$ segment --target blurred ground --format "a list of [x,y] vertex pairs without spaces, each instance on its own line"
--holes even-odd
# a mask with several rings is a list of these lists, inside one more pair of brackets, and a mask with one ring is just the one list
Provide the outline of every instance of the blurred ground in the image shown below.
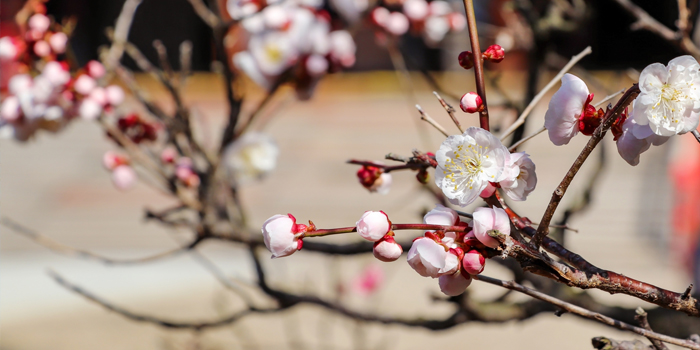
[[[49,268],[59,272],[70,280],[129,310],[175,320],[210,320],[232,312],[240,302],[187,255],[140,266],[114,267],[58,256],[0,226],[0,350],[167,349],[424,349],[466,342],[472,347],[494,349],[590,349],[590,338],[602,335],[625,340],[633,337],[568,315],[543,314],[526,322],[497,325],[470,324],[437,333],[394,326],[362,325],[312,307],[297,308],[279,315],[250,317],[235,325],[207,332],[173,331],[129,321],[59,287],[45,273]],[[381,159],[388,152],[408,155],[413,147],[434,152],[444,137],[421,122],[393,72],[335,75],[321,82],[314,100],[302,103],[281,98],[266,129],[277,141],[281,150],[278,169],[264,181],[242,191],[254,227],[273,214],[292,212],[300,221],[311,219],[320,227],[351,226],[365,210],[385,210],[394,222],[419,221],[421,210],[433,207],[431,197],[419,191],[412,173],[395,174],[393,191],[387,196],[370,195],[357,184],[354,166],[344,165],[346,158]],[[143,184],[124,194],[114,189],[100,159],[110,145],[95,123],[77,122],[58,135],[43,134],[28,144],[0,140],[0,211],[5,215],[61,242],[114,257],[141,257],[175,247],[188,233],[174,233],[153,223],[143,224],[143,208],[163,208],[171,202]],[[667,251],[670,193],[666,164],[672,144],[645,152],[639,167],[630,167],[618,156],[610,136],[605,139],[607,166],[594,194],[595,207],[570,222],[580,233],[566,236],[569,247],[599,266],[674,290],[684,290],[690,281]],[[419,277],[401,260],[381,265],[387,277],[385,287],[371,297],[360,297],[347,288],[343,300],[357,310],[409,317],[444,317],[450,310],[429,298],[439,293],[436,281]],[[288,258],[265,262],[276,286],[334,297],[337,283],[350,281],[365,266],[374,262],[371,255],[352,259],[323,259],[316,255],[300,253]],[[537,165],[538,187],[526,202],[514,206],[535,221],[542,214],[551,194],[587,139],[581,135],[565,147],[553,147],[544,134],[524,146]],[[215,135],[225,111],[221,81],[211,75],[197,75],[188,84],[188,103],[203,122],[199,126],[205,145],[217,144]],[[208,242],[200,248],[229,274],[250,282],[249,256],[229,243]],[[454,133],[458,132],[419,76],[414,76],[416,99],[427,112]],[[459,94],[473,89],[470,74],[458,72],[439,79],[447,90]],[[501,78],[502,87],[515,98],[522,96],[523,77],[512,72]],[[631,85],[627,77],[611,73],[597,73],[596,78],[612,91]],[[566,208],[578,195],[592,164],[586,164],[559,208]],[[627,297],[594,293],[602,302],[633,306],[651,306]],[[493,119],[506,123],[515,117],[494,106],[502,100],[489,89]],[[475,282],[470,288],[476,298],[487,299],[501,291]],[[165,106],[170,103],[163,90],[141,77],[151,96]],[[547,103],[541,103],[532,114],[529,130],[541,127]],[[485,274],[509,278],[496,264],[488,264]],[[459,112],[463,124],[475,125],[476,119]],[[607,93],[593,88],[598,100]]]

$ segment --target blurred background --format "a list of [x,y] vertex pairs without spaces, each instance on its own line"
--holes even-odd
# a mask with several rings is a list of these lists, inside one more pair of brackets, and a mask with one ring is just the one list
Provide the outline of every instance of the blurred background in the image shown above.
[[[590,338],[603,335],[623,340],[635,337],[570,315],[541,314],[525,321],[500,324],[467,323],[442,332],[363,323],[311,306],[296,307],[279,314],[252,316],[234,324],[207,331],[171,330],[126,319],[58,286],[47,275],[48,270],[56,271],[78,284],[131,311],[173,320],[211,320],[234,311],[240,302],[189,255],[132,266],[110,266],[58,255],[0,226],[0,349],[422,349],[427,347],[464,346],[497,349],[590,349]],[[310,101],[297,101],[289,91],[276,97],[264,131],[273,137],[281,150],[276,170],[265,179],[240,189],[253,228],[275,213],[293,213],[300,221],[313,220],[318,227],[351,226],[365,210],[384,210],[396,222],[416,222],[436,204],[433,195],[422,190],[412,174],[397,173],[389,195],[370,194],[357,183],[355,166],[345,164],[346,159],[382,159],[387,152],[409,155],[413,148],[434,152],[445,137],[419,120],[413,105],[417,102],[452,133],[458,132],[432,93],[435,87],[424,80],[425,71],[445,91],[457,96],[475,90],[472,72],[459,67],[456,54],[469,48],[466,31],[450,34],[438,47],[430,47],[418,38],[403,36],[399,46],[410,72],[411,87],[394,71],[388,52],[376,42],[372,29],[362,28],[356,31],[357,61],[352,69],[322,79]],[[144,208],[157,209],[173,204],[169,198],[141,183],[127,193],[115,190],[100,161],[111,143],[96,123],[75,122],[59,134],[41,134],[26,143],[0,139],[0,213],[61,243],[116,258],[141,257],[171,249],[186,241],[187,233],[144,221]],[[684,291],[697,271],[696,258],[700,193],[697,184],[699,153],[696,141],[686,134],[643,154],[641,164],[633,168],[620,158],[611,138],[606,138],[596,159],[605,159],[604,170],[595,182],[591,206],[567,223],[579,232],[566,234],[566,245],[596,265],[675,291]],[[497,42],[506,49],[506,61],[488,65],[490,77],[487,87],[494,129],[507,127],[518,115],[507,105],[513,101],[528,101],[574,55],[590,44],[593,50],[572,72],[586,81],[598,100],[635,82],[642,68],[655,61],[664,63],[684,52],[649,31],[629,29],[635,19],[611,0],[587,1],[580,16],[554,13],[548,1],[527,1],[530,13],[517,9],[526,2],[476,1],[483,47]],[[343,303],[356,310],[408,317],[440,318],[450,314],[435,281],[419,277],[403,260],[381,265],[371,255],[350,258],[328,257],[303,252],[284,259],[263,261],[275,286],[297,292],[311,292]],[[153,63],[158,60],[152,41],[159,38],[170,52],[176,52],[182,40],[193,42],[192,74],[184,88],[185,103],[191,108],[204,145],[214,145],[226,118],[225,87],[220,77],[212,72],[213,53],[210,28],[195,14],[187,0],[145,0],[137,11],[129,38]],[[47,3],[47,13],[58,21],[75,17],[77,25],[70,44],[80,65],[97,58],[98,47],[108,44],[105,29],[114,25],[123,1],[52,0]],[[528,200],[513,207],[534,220],[543,212],[554,189],[587,140],[578,136],[567,147],[555,147],[542,135],[523,146],[537,165],[538,187]],[[196,248],[229,275],[254,288],[253,270],[246,251],[226,242],[211,241]],[[652,0],[634,2],[666,26],[673,27],[679,13],[674,1],[665,7]],[[165,90],[147,74],[135,76],[146,94],[166,111],[174,108]],[[14,17],[24,1],[4,0],[0,4],[0,36],[17,34]],[[585,189],[585,179],[596,170],[594,160],[585,165],[559,208],[571,207]],[[633,298],[594,291],[590,293],[601,304],[634,307],[653,307]],[[548,96],[531,113],[525,135],[543,125]],[[468,291],[475,300],[489,300],[500,290],[474,282]],[[485,275],[508,279],[508,271],[494,263],[487,263]],[[479,125],[475,117],[458,112],[464,126]],[[263,98],[260,89],[246,83],[251,100]],[[698,2],[690,0],[691,23],[695,22]],[[356,237],[333,237],[328,242],[355,241]],[[139,68],[126,56],[122,63],[135,70]],[[177,55],[170,55],[172,67],[179,70]],[[126,103],[137,105],[129,95]]]

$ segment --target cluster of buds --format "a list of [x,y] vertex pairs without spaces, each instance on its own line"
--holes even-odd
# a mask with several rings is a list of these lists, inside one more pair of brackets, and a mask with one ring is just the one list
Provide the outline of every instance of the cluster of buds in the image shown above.
[[55,60],[66,52],[68,41],[68,37],[57,24],[53,26],[57,28],[52,28],[52,22],[50,18],[45,15],[45,8],[41,7],[36,10],[40,11],[30,17],[23,29],[23,35],[12,37],[6,37],[0,38],[0,60],[21,62],[26,65],[31,65],[34,61],[43,59],[48,61]]
[[385,173],[381,167],[368,165],[365,165],[357,171],[357,176],[362,186],[369,190],[371,192],[375,192],[383,195],[389,192],[392,182],[392,177],[390,173]]
[[372,23],[383,31],[395,36],[400,36],[410,31],[413,35],[422,36],[425,42],[429,45],[434,46],[440,43],[449,32],[457,32],[463,30],[466,25],[466,21],[463,15],[453,10],[447,1],[437,0],[429,2],[425,0],[404,0],[387,6],[393,7],[397,5],[401,6],[401,11],[391,11],[386,7],[379,6],[374,9],[371,14],[370,19]]
[[134,113],[118,118],[117,126],[121,132],[131,139],[135,143],[140,143],[144,141],[155,141],[157,138],[157,124],[150,123]]
[[356,224],[356,229],[361,237],[369,241],[374,242],[373,251],[374,256],[379,260],[385,262],[389,262],[397,260],[403,252],[402,247],[395,240],[391,222],[388,218],[388,215],[382,211],[366,211]]
[[99,62],[94,60],[89,62],[72,83],[72,92],[75,92],[74,100],[80,103],[78,109],[78,114],[84,119],[89,120],[93,120],[97,118],[104,112],[112,112],[116,106],[120,105],[124,101],[125,95],[121,87],[114,85],[103,87],[98,83],[104,77],[106,72],[104,66]]
[[[505,57],[505,50],[499,45],[490,45],[482,54],[482,59],[486,61],[490,61],[496,63],[501,62]],[[469,69],[473,68],[474,64],[474,54],[470,51],[463,51],[458,55],[458,59],[459,65],[465,69]]]
[[103,155],[103,166],[112,173],[112,181],[116,188],[120,190],[126,190],[132,188],[135,184],[138,176],[130,164],[130,159],[126,156],[115,152],[109,151]]
[[194,188],[198,187],[200,184],[200,179],[199,175],[195,172],[193,163],[192,159],[186,157],[182,157],[176,160],[175,169],[175,176],[181,183],[187,187]]
[[298,96],[303,99],[309,98],[319,79],[327,73],[354,65],[356,46],[350,33],[344,30],[331,30],[330,16],[327,11],[307,6],[301,6],[292,2],[265,6],[261,11],[242,20],[240,24],[249,35],[246,50],[234,54],[233,59],[234,66],[243,72],[257,84],[269,90],[281,79],[291,78],[295,82]]
[[277,214],[265,221],[262,228],[262,232],[265,244],[267,248],[272,254],[272,258],[276,258],[288,256],[301,249],[303,244],[302,240],[305,233],[316,229],[314,225],[310,220],[308,226],[303,224],[297,224],[294,216],[290,214],[282,215]]

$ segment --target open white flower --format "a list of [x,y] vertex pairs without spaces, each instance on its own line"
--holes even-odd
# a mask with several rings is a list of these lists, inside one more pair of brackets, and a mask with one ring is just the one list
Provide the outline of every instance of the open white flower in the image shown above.
[[229,146],[225,152],[223,161],[227,170],[235,179],[239,183],[245,183],[262,177],[273,170],[276,166],[277,157],[280,151],[271,137],[258,132],[250,132],[243,135]]
[[671,136],[677,134],[681,134],[697,129],[700,113],[700,92],[697,88],[700,83],[700,64],[691,56],[686,55],[671,60],[666,68],[663,64],[655,63],[647,66],[640,75],[639,81],[640,95],[634,100],[632,116],[638,125],[649,125],[654,133],[661,136]]
[[425,237],[421,237],[413,241],[412,246],[407,255],[407,260],[410,266],[423,277],[428,277],[437,278],[443,275],[454,274],[459,268],[459,260],[457,256],[447,251],[443,245],[439,244],[430,238]]
[[651,145],[660,145],[666,142],[671,136],[660,136],[655,134],[651,129],[649,124],[645,125],[639,125],[633,118],[628,118],[623,125],[623,132],[617,141],[618,152],[625,161],[634,167],[639,164],[641,154],[649,149]]
[[518,201],[524,201],[527,197],[535,188],[537,183],[537,179],[535,171],[535,165],[525,152],[509,154],[506,162],[504,171],[500,183],[501,187],[509,198]]
[[545,117],[545,127],[548,131],[550,140],[557,146],[566,145],[579,131],[579,118],[583,110],[589,95],[589,91],[585,83],[579,78],[571,74],[566,73],[561,79],[561,87],[551,98]]
[[463,207],[473,202],[490,182],[497,182],[500,178],[509,152],[494,135],[483,129],[476,127],[470,127],[461,135],[451,135],[442,144],[435,155],[438,165],[435,172],[436,183],[441,189],[450,202]]
[[488,247],[494,248],[498,247],[499,243],[495,238],[489,236],[489,231],[496,230],[505,235],[510,235],[510,221],[506,212],[500,208],[488,208],[482,207],[476,209],[473,214],[473,232],[476,238],[482,243]]

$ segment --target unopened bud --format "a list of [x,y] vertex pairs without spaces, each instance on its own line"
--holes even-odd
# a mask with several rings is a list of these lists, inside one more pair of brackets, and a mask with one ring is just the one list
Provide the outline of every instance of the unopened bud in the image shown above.
[[464,112],[469,113],[474,113],[479,112],[483,110],[483,103],[481,98],[476,92],[470,92],[464,95],[463,95],[460,101],[460,107]]
[[427,170],[425,169],[421,169],[416,175],[417,180],[422,184],[427,184],[429,179],[429,174]]
[[473,59],[473,55],[471,51],[464,51],[460,53],[458,57],[458,61],[460,66],[465,69],[469,69],[473,68],[474,64]]
[[503,48],[499,45],[492,45],[487,48],[487,50],[483,52],[482,57],[486,60],[490,60],[496,63],[498,63],[502,61],[505,57],[505,52]]
[[357,232],[365,239],[375,242],[381,239],[391,230],[391,223],[389,220],[387,215],[382,211],[366,211],[356,224]]
[[457,272],[456,274],[440,276],[438,280],[439,286],[443,293],[449,296],[456,296],[462,294],[471,283],[471,278],[463,275]]
[[602,122],[602,118],[604,114],[601,108],[600,113],[598,113],[594,107],[590,103],[593,98],[593,94],[589,94],[584,104],[583,111],[579,118],[579,130],[583,135],[591,136],[593,133]]
[[401,245],[397,244],[391,233],[386,235],[381,239],[374,244],[373,249],[373,253],[376,258],[381,261],[386,262],[391,262],[396,260],[400,257],[403,252]]
[[464,254],[462,262],[462,266],[467,273],[471,275],[476,275],[482,272],[485,266],[485,259],[483,255],[476,250],[471,250]]

